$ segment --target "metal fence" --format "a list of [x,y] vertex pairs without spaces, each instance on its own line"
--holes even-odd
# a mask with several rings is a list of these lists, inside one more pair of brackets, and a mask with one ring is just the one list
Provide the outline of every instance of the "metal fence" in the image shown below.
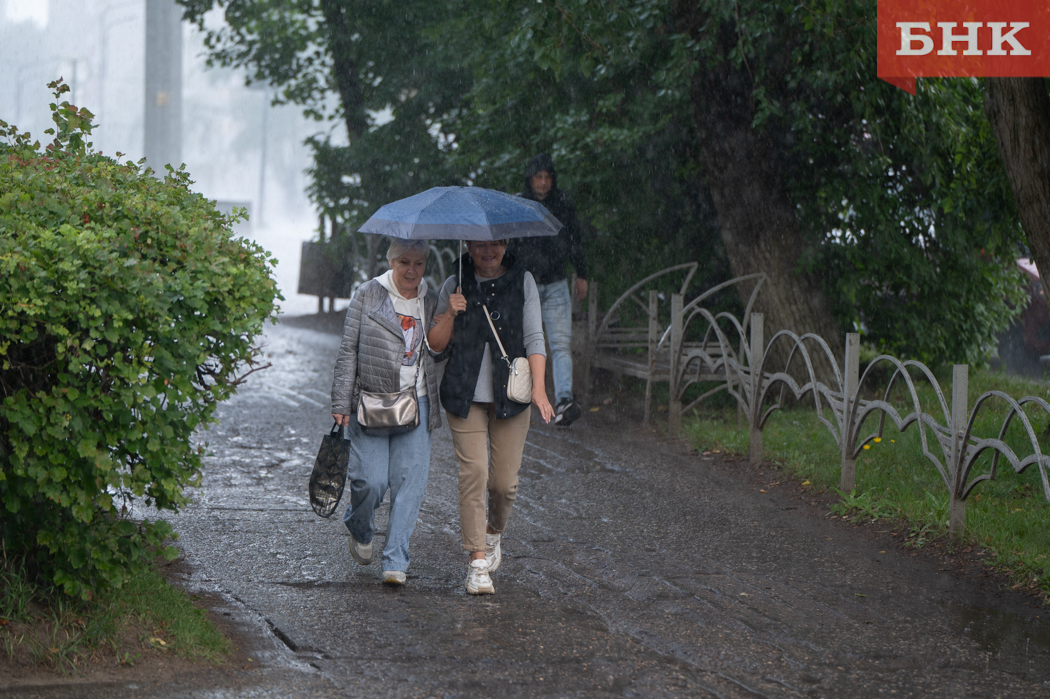
[[[679,330],[668,328],[670,346],[680,348],[675,373],[671,378],[672,409],[682,403],[686,390],[697,381],[710,381],[713,374],[720,376],[718,384],[681,409],[686,411],[718,391],[725,391],[737,401],[739,413],[748,421],[750,461],[757,464],[762,458],[762,432],[770,416],[790,401],[812,403],[818,418],[834,439],[841,455],[840,488],[844,493],[855,489],[856,459],[870,442],[882,437],[888,417],[899,431],[918,430],[923,455],[939,474],[949,494],[949,530],[956,534],[965,527],[965,502],[981,482],[995,478],[1003,459],[1019,474],[1034,465],[1038,469],[1045,499],[1050,502],[1049,457],[1043,454],[1026,408],[1050,415],[1050,403],[1033,395],[1016,399],[1004,392],[992,390],[969,401],[968,365],[954,365],[950,405],[932,370],[923,364],[880,354],[859,373],[859,334],[846,335],[845,355],[840,363],[823,337],[780,330],[766,343],[763,314],[751,312],[749,325],[728,314],[714,314],[696,305]],[[973,433],[978,418],[997,403],[1007,409],[995,435],[979,436]],[[1007,430],[1018,420],[1027,439],[1027,448],[1018,454],[1006,443]],[[702,342],[683,342],[693,320],[707,325],[699,328]],[[992,454],[989,471],[975,475],[975,464],[986,451]],[[931,405],[923,405],[917,385],[927,383],[934,397]],[[877,425],[869,426],[868,419],[877,415]],[[683,308],[681,298],[672,302]],[[862,395],[879,396],[867,401]],[[677,422],[671,419],[672,433]]]

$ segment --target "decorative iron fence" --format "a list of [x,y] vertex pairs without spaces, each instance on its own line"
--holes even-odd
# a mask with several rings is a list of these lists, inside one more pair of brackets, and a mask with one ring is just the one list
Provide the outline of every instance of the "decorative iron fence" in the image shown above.
[[[687,389],[697,382],[709,382],[718,375],[717,385],[683,407],[686,411],[717,392],[725,391],[736,400],[740,414],[748,420],[750,461],[755,464],[762,459],[762,432],[771,415],[784,407],[787,400],[812,402],[818,418],[834,439],[841,455],[840,489],[847,493],[855,488],[856,458],[869,443],[883,435],[887,417],[901,433],[913,427],[918,431],[924,457],[936,468],[949,494],[949,530],[958,534],[965,526],[965,502],[981,482],[995,478],[1002,458],[1019,474],[1034,465],[1039,471],[1045,500],[1050,501],[1050,456],[1042,454],[1035,429],[1025,409],[1041,411],[1050,417],[1050,403],[1033,395],[1016,399],[1002,391],[988,391],[969,402],[968,365],[954,365],[950,405],[933,372],[924,364],[880,354],[859,374],[859,334],[848,334],[842,363],[837,360],[826,341],[817,335],[780,331],[765,343],[762,313],[750,313],[750,323],[743,323],[728,313],[713,314],[697,304],[685,317],[681,327],[668,328],[668,342],[679,351],[671,378],[672,409],[671,432],[676,432],[675,406],[681,406]],[[1005,404],[1007,411],[995,436],[976,436],[974,430],[977,418],[995,403]],[[1019,455],[1006,441],[1007,432],[1016,419],[1022,425],[1028,448]],[[681,342],[693,321],[705,323],[702,343]],[[935,397],[932,407],[923,405],[916,383],[926,382]],[[986,451],[993,454],[988,472],[974,475],[975,464]],[[873,401],[860,396],[871,395],[888,365],[890,378]],[[908,408],[902,416],[891,399],[894,392],[903,393]],[[867,420],[878,413],[878,426],[865,434]],[[672,303],[683,309],[680,294]]]

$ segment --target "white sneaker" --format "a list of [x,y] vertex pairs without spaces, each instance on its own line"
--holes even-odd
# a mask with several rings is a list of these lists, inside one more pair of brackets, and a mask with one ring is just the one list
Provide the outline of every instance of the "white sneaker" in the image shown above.
[[477,559],[471,561],[468,568],[468,573],[466,581],[466,590],[468,594],[476,595],[489,594],[494,594],[495,590],[490,577],[487,562],[483,559]]
[[388,570],[384,570],[383,573],[382,580],[383,584],[398,586],[404,586],[406,582],[406,574],[404,571]]
[[373,556],[372,544],[362,544],[355,539],[351,533],[349,544],[349,549],[352,556],[360,565],[366,566],[371,564]]
[[485,559],[489,573],[495,572],[499,568],[501,561],[501,534],[491,534],[486,533],[485,536],[486,547],[485,552]]

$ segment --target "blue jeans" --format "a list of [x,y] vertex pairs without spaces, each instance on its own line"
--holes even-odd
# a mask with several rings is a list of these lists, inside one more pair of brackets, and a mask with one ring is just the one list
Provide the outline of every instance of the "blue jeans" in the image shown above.
[[573,399],[573,366],[571,350],[572,312],[570,292],[567,279],[546,284],[537,284],[541,307],[542,321],[550,349],[555,393],[555,404],[567,399]]
[[388,487],[390,491],[390,510],[388,530],[382,557],[382,570],[407,571],[409,563],[409,539],[415,527],[421,502],[427,483],[430,459],[431,435],[428,429],[429,405],[428,396],[420,396],[419,401],[420,425],[410,432],[392,436],[375,437],[364,434],[353,416],[347,431],[352,442],[348,466],[348,477],[351,492],[350,505],[344,514],[344,523],[354,538],[363,544],[371,543],[375,533],[375,509],[381,503]]

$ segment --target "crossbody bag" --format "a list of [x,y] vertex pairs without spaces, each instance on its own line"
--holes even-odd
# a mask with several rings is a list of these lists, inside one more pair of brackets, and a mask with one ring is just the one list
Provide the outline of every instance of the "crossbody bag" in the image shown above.
[[514,402],[522,404],[530,404],[532,400],[532,375],[530,365],[526,357],[518,357],[512,360],[508,356],[504,348],[490,316],[486,305],[482,305],[486,318],[494,335],[502,355],[501,359],[507,363],[509,374],[507,385],[507,398]]

